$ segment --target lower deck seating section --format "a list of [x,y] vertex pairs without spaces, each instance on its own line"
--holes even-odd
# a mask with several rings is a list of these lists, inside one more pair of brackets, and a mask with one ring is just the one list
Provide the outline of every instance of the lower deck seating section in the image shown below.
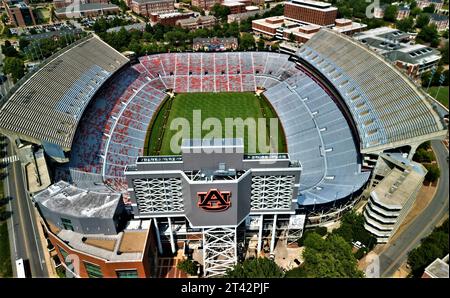
[[368,173],[362,172],[358,153],[348,124],[333,100],[320,86],[283,54],[260,52],[236,53],[194,53],[158,54],[140,58],[140,63],[125,69],[108,82],[96,96],[86,110],[78,128],[71,155],[70,163],[57,170],[57,176],[82,187],[90,186],[94,189],[100,189],[105,186],[126,194],[127,187],[123,172],[126,166],[135,162],[136,158],[143,154],[144,142],[152,117],[166,96],[166,89],[172,89],[178,92],[206,92],[253,91],[258,87],[266,87],[265,95],[276,110],[284,128],[291,158],[301,162],[303,169],[300,181],[299,203],[303,205],[320,204],[344,197],[359,189],[368,180]]
[[276,111],[285,131],[288,145],[288,151],[292,159],[299,160],[302,166],[302,173],[300,181],[300,191],[298,202],[302,205],[308,205],[328,203],[334,200],[346,197],[363,186],[369,178],[369,172],[361,172],[361,164],[357,147],[353,139],[350,127],[338,107],[330,96],[313,80],[307,74],[301,73],[267,90],[264,94],[272,104]]

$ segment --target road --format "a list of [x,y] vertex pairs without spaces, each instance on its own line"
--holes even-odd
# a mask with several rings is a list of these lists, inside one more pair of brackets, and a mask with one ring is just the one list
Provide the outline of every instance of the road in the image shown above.
[[380,267],[380,273],[381,277],[391,277],[395,272],[407,259],[408,252],[415,248],[420,244],[420,240],[429,235],[434,228],[439,222],[449,211],[449,186],[448,184],[449,174],[447,158],[448,156],[448,151],[441,141],[432,141],[431,143],[441,170],[441,174],[436,192],[434,198],[425,209],[414,220],[404,231],[404,232],[385,248],[383,252],[379,255]]
[[[5,180],[4,186],[5,192],[5,196],[10,198],[8,209],[12,213],[8,221],[8,231],[10,240],[11,254],[11,260],[13,265],[14,277],[15,275],[15,260],[21,258],[29,260],[32,277],[47,277],[48,275],[45,263],[44,253],[42,247],[39,236],[35,210],[33,204],[28,196],[24,182],[22,168],[19,161],[9,163],[6,169],[8,174]],[[13,156],[12,146],[8,142],[7,152],[9,156]]]

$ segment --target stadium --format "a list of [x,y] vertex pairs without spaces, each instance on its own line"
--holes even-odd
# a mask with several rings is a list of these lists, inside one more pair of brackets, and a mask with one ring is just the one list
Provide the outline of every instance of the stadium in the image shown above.
[[[39,69],[23,78],[3,101],[0,112],[0,131],[11,138],[42,146],[51,165],[52,182],[63,180],[88,191],[121,193],[127,207],[136,219],[152,219],[159,252],[172,251],[188,242],[191,248],[202,249],[205,276],[219,275],[234,264],[253,243],[258,254],[266,243],[271,254],[276,240],[295,241],[305,226],[314,226],[339,217],[342,212],[351,208],[370,184],[371,174],[380,153],[392,151],[404,153],[410,160],[419,144],[432,139],[443,139],[446,135],[448,112],[426,95],[395,67],[363,45],[346,36],[323,28],[294,55],[270,52],[170,53],[153,54],[141,57],[134,63],[95,36],[89,36],[48,58]],[[258,152],[248,152],[247,137],[204,141],[191,137],[183,139],[181,147],[182,154],[173,155],[166,143],[171,118],[191,114],[194,109],[201,109],[205,117],[255,117],[278,118],[281,131],[277,140],[279,152],[269,155]],[[193,203],[198,194],[221,201],[227,215],[211,214]],[[233,148],[232,154],[189,154],[194,147],[203,148]]]

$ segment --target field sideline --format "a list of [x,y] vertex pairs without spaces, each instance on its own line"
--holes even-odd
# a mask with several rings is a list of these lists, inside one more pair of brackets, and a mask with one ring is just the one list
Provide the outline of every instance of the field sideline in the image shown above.
[[[184,118],[189,122],[191,130],[190,134],[192,139],[193,117],[193,110],[200,110],[202,122],[208,118],[213,117],[220,120],[222,127],[222,135],[225,136],[225,118],[241,118],[244,120],[248,118],[253,118],[257,121],[258,118],[266,118],[266,124],[269,125],[269,118],[277,118],[276,114],[264,97],[258,97],[253,93],[249,92],[243,93],[238,93],[228,92],[226,93],[185,93],[177,94],[174,98],[166,100],[163,104],[150,125],[150,129],[147,134],[146,143],[144,150],[144,155],[171,155],[175,154],[170,147],[170,142],[172,138],[177,132],[177,130],[170,130],[170,124],[175,119],[180,117]],[[286,152],[285,137],[280,123],[278,126],[278,152]],[[256,153],[254,152],[249,152],[249,148],[255,147],[255,144],[249,144],[248,131],[245,127],[244,137],[245,153]],[[208,134],[211,130],[202,130],[202,138]],[[267,127],[267,136],[271,132]],[[236,128],[233,133],[236,137]],[[257,147],[256,154],[260,151]]]

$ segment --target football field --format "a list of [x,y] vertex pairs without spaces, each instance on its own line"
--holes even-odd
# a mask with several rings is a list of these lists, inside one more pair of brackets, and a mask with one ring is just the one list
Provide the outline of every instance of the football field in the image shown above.
[[[226,117],[229,125],[233,120],[236,125],[242,118],[243,123],[251,125],[233,126],[231,130],[234,137],[244,137],[245,153],[257,153],[266,152],[269,146],[278,152],[286,152],[285,138],[279,120],[274,126],[279,133],[271,135],[270,124],[270,118],[277,118],[276,114],[264,97],[257,96],[253,93],[236,93],[228,92],[226,93],[182,93],[168,99],[163,103],[151,124],[147,136],[144,154],[149,155],[172,155],[180,153],[172,151],[171,141],[179,145],[181,141],[181,135],[192,138],[197,137],[207,138],[218,133],[223,137],[230,137],[230,129],[226,130]],[[248,127],[253,125],[250,123],[255,123],[256,133],[249,133]],[[264,136],[262,141],[257,139],[258,135]],[[264,143],[266,147],[259,145],[258,142]],[[188,122],[188,129],[185,128]]]

